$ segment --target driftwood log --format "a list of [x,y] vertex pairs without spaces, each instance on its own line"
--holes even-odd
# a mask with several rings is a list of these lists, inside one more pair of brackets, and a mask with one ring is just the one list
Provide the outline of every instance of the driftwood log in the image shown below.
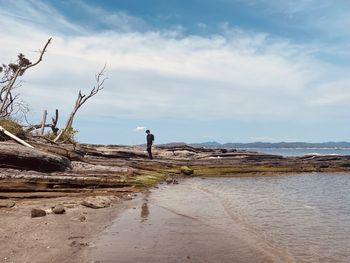
[[13,139],[21,144],[30,148],[33,148],[33,146],[32,146],[26,142],[16,136],[5,129],[1,126],[0,127],[0,132],[4,133],[4,134]]

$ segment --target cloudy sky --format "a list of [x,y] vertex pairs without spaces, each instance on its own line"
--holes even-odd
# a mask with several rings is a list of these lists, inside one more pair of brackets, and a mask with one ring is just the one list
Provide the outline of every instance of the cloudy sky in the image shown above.
[[79,131],[78,139],[83,142],[117,144],[134,144],[143,143],[145,139],[144,129],[148,128],[155,133],[157,143],[174,142],[200,142],[305,141],[310,142],[333,141],[350,141],[350,2],[346,0],[168,0],[120,0],[112,1],[90,0],[43,1],[37,0],[0,0],[0,63],[8,63],[14,61],[19,51],[34,61],[39,51],[49,37],[54,38],[42,63],[23,76],[23,85],[19,91],[31,109],[29,120],[34,123],[39,123],[43,110],[47,109],[51,115],[57,107],[60,112],[60,124],[64,125],[79,90],[86,93],[94,86],[94,74],[106,64],[108,80],[103,91],[85,104],[77,114],[74,125]]

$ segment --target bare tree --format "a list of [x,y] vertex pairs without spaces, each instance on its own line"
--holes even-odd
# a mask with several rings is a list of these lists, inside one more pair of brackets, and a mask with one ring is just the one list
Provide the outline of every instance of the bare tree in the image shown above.
[[105,77],[106,66],[105,64],[104,66],[95,76],[96,84],[92,89],[88,95],[83,95],[80,90],[74,106],[72,111],[67,121],[65,126],[60,132],[54,140],[54,142],[58,141],[61,136],[65,133],[70,131],[72,127],[74,118],[79,108],[89,99],[94,96],[101,90],[104,88],[104,83],[107,79],[106,75]]
[[58,109],[56,109],[55,112],[55,117],[52,117],[52,122],[50,126],[54,135],[57,135],[57,133],[59,129],[56,127],[57,125],[59,114]]
[[13,94],[13,90],[21,84],[18,82],[18,78],[24,74],[28,69],[37,65],[41,62],[44,54],[47,48],[51,41],[51,37],[46,43],[44,47],[40,52],[40,55],[38,59],[34,64],[21,53],[19,54],[16,63],[11,63],[7,65],[3,64],[0,68],[0,74],[2,75],[0,81],[0,117],[9,117],[15,111],[22,111],[25,104],[18,102],[19,96]]
[[[57,133],[59,129],[56,127],[57,125],[59,113],[57,108],[55,111],[55,116],[51,118],[52,122],[51,124],[46,124],[46,121],[47,113],[45,109],[44,114],[42,122],[39,124],[32,124],[27,127],[26,126],[25,132],[28,133],[38,129],[49,128],[51,128],[53,134],[57,136]],[[41,135],[43,135],[43,132],[40,132]]]

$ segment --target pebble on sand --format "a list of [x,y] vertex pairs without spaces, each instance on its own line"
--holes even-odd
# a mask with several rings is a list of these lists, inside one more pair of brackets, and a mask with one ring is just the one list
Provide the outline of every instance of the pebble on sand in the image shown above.
[[31,217],[33,218],[37,217],[41,217],[46,216],[46,214],[45,210],[40,209],[36,208],[33,208],[31,211]]
[[55,214],[64,214],[66,212],[65,208],[61,205],[57,205],[52,208],[52,212]]

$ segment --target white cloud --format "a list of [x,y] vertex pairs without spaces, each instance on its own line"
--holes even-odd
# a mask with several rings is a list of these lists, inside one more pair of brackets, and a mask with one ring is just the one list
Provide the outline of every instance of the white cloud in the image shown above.
[[133,130],[137,132],[142,132],[146,130],[146,127],[140,126],[137,127]]
[[[326,111],[321,103],[326,93],[335,97],[344,91],[338,88],[335,78],[343,78],[342,87],[350,86],[350,82],[339,69],[320,62],[309,55],[309,47],[294,45],[285,40],[275,39],[265,33],[249,32],[222,24],[224,35],[198,36],[182,36],[177,31],[117,32],[112,31],[80,35],[64,33],[66,28],[75,29],[80,28],[59,15],[60,21],[53,26],[50,33],[35,22],[27,23],[4,12],[0,12],[0,44],[1,50],[0,61],[9,62],[20,51],[34,59],[38,54],[32,51],[40,48],[49,36],[54,36],[42,63],[24,76],[25,82],[21,92],[24,99],[35,109],[33,114],[40,114],[45,109],[53,110],[59,108],[64,116],[71,110],[78,91],[88,92],[94,84],[94,74],[106,63],[109,77],[105,89],[85,105],[78,114],[92,117],[101,116],[114,116],[132,118],[162,118],[219,119],[245,119],[264,120],[294,118],[304,119],[330,116],[338,110],[336,98],[327,102],[335,105],[332,112]],[[57,12],[46,5],[48,15],[33,13],[42,16],[39,21],[46,21]],[[130,18],[123,20],[127,29],[130,20],[135,21]]]
[[[81,33],[85,30],[82,27],[77,25],[70,22],[61,14],[53,8],[48,5],[46,1],[34,0],[20,0],[12,1],[0,0],[1,9],[0,12],[0,16],[3,21],[1,20],[2,30],[7,31],[12,29],[14,20],[18,25],[14,29],[17,31],[13,33],[25,33],[25,35],[32,33],[30,32],[23,32],[19,30],[25,28],[25,25],[34,25],[37,27],[39,27],[42,32],[49,33],[50,30],[54,30],[58,32],[73,33]],[[9,27],[2,27],[7,26]]]

